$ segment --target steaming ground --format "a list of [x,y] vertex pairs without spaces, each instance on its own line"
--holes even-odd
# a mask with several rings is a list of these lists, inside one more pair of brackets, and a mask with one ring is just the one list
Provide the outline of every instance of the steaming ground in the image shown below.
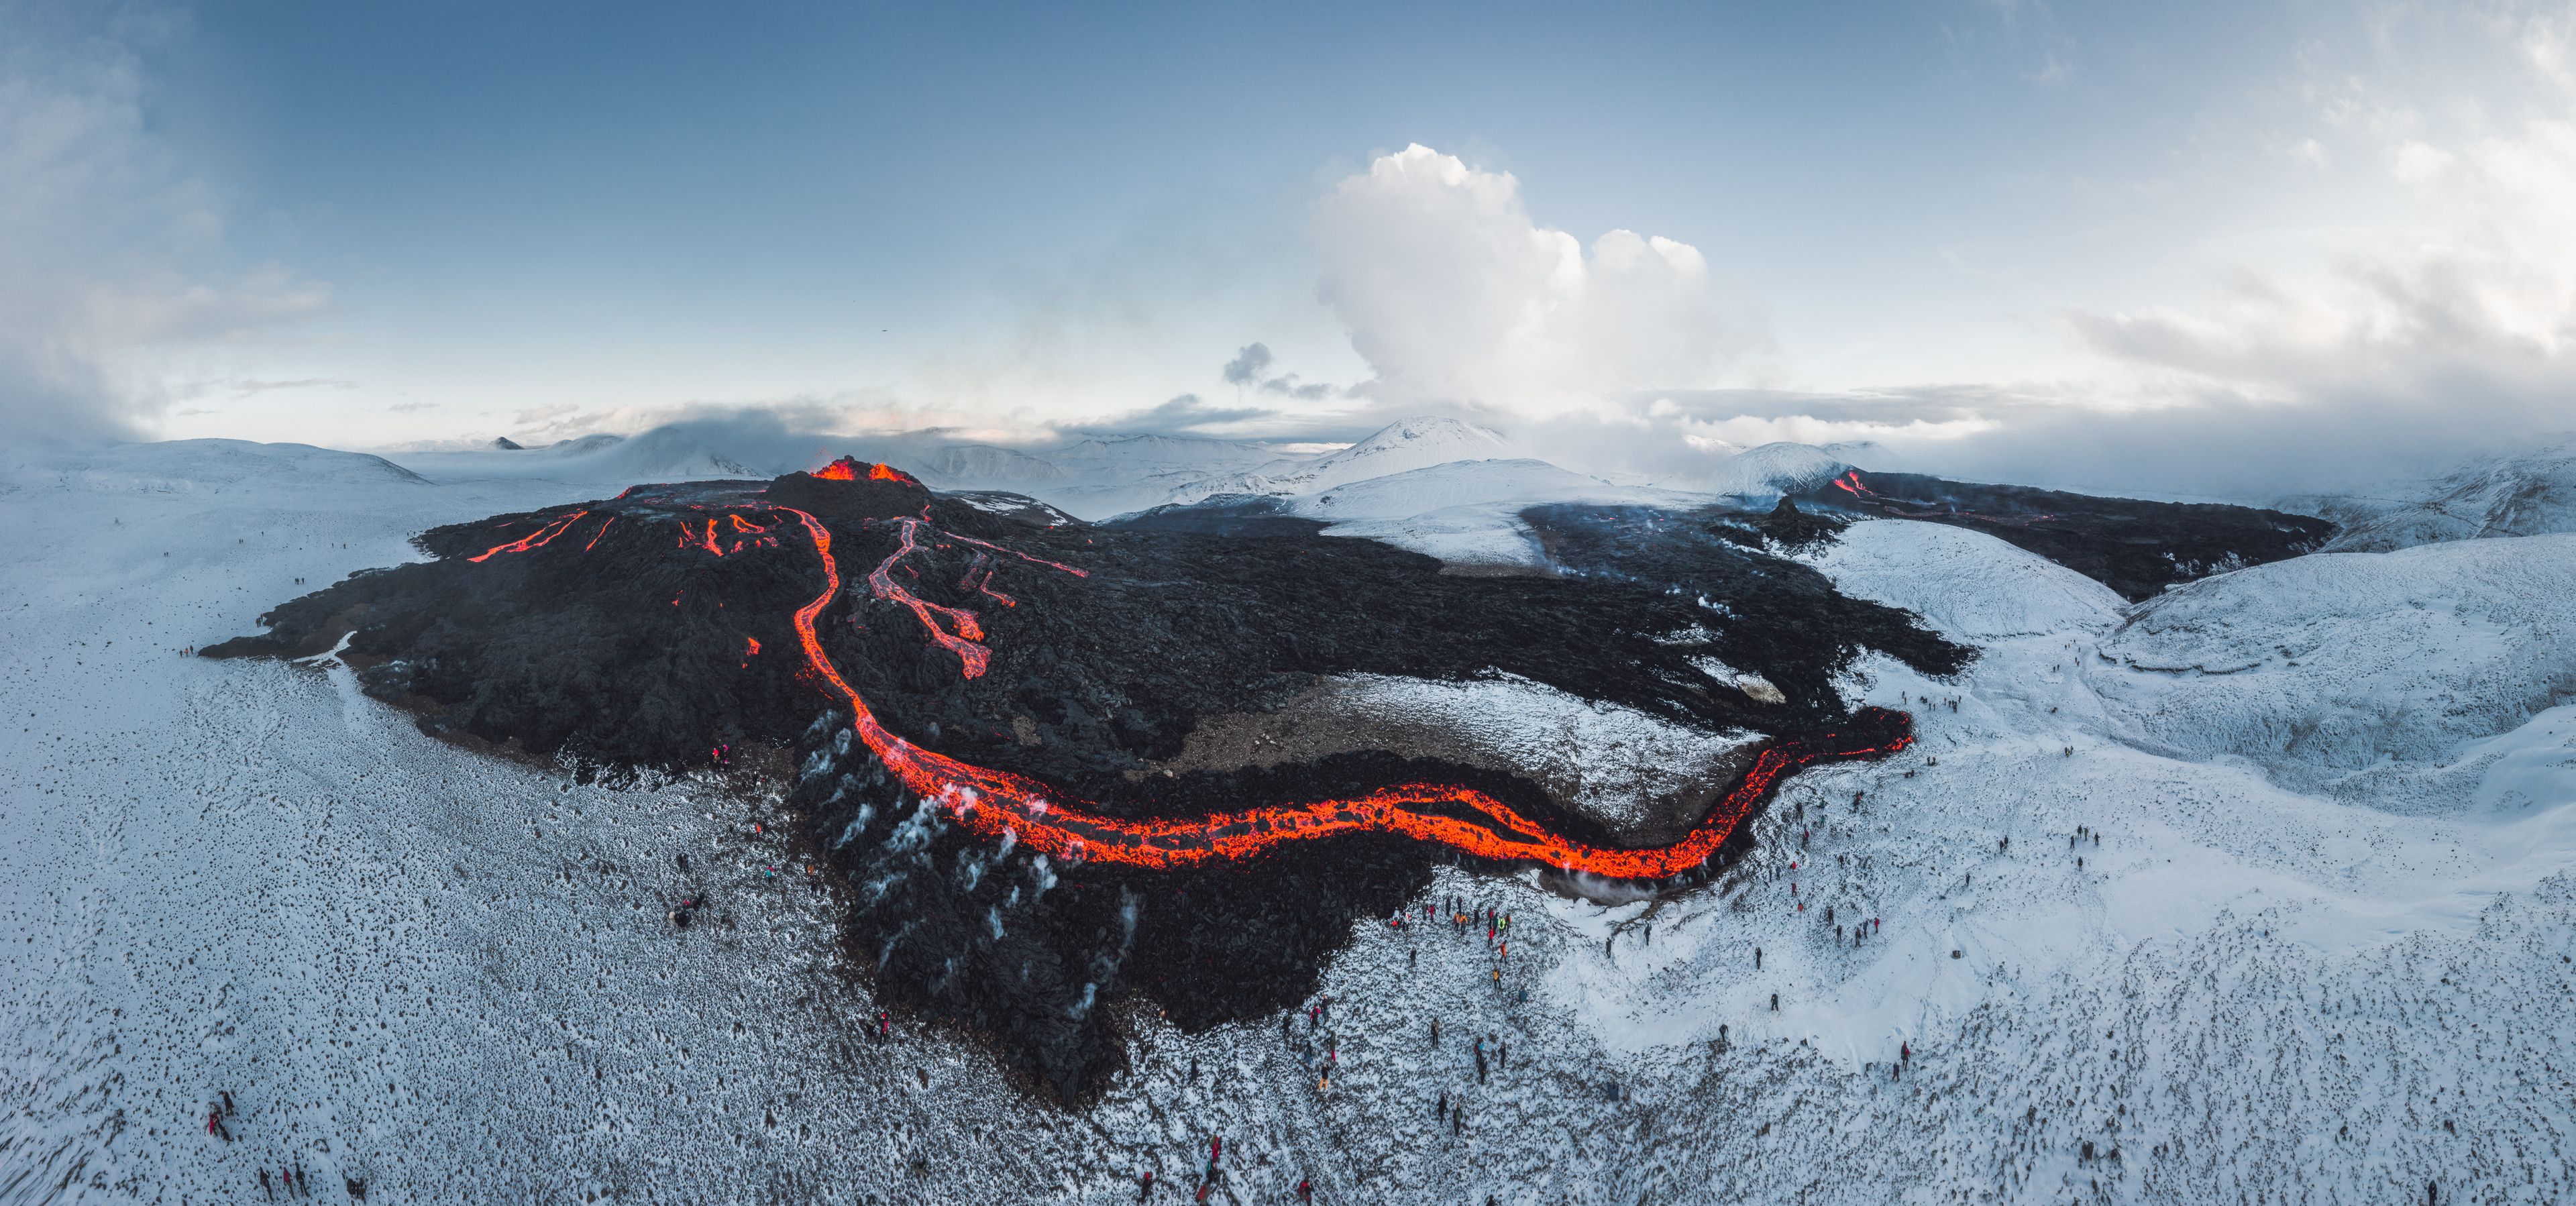
[[[419,527],[587,496],[540,480],[435,486],[283,466],[206,484],[176,448],[162,465],[14,475],[0,509],[17,542],[14,639],[0,653],[0,902],[16,940],[0,944],[0,1200],[252,1201],[260,1163],[368,1178],[370,1201],[1134,1201],[1136,1174],[1158,1168],[1157,1200],[1186,1201],[1212,1130],[1227,1138],[1216,1202],[1280,1202],[1306,1176],[1326,1202],[2424,1201],[2564,1201],[2576,1142],[2576,731],[2564,606],[2520,589],[2533,563],[2576,558],[2557,538],[2457,543],[2355,559],[2300,602],[2266,573],[2318,575],[2299,561],[2214,578],[2170,595],[2151,626],[2092,584],[1973,531],[1876,520],[1813,558],[1849,592],[1911,607],[1987,652],[1959,681],[1932,683],[1878,658],[1848,685],[1854,701],[1909,708],[1923,740],[1898,760],[1801,774],[1762,823],[1763,848],[1715,889],[1659,903],[1583,904],[1519,880],[1443,871],[1431,894],[1512,913],[1510,957],[1442,925],[1365,923],[1325,977],[1332,1010],[1186,1036],[1146,1021],[1130,1073],[1083,1117],[1030,1105],[968,1040],[896,1022],[890,1044],[868,1039],[876,1007],[840,973],[830,897],[762,834],[762,807],[696,781],[617,792],[431,742],[332,668],[184,659],[177,650],[234,636],[293,585],[412,557],[401,541]],[[2307,777],[2247,737],[2280,716],[2334,716],[2345,675],[2138,664],[2324,624],[2373,678],[2370,741],[2338,728]],[[2379,748],[2443,785],[2389,810],[2354,789],[2354,751]],[[711,899],[698,925],[675,933],[662,912],[693,891]],[[2182,747],[2170,717],[2245,717]],[[238,1103],[228,1144],[202,1129],[218,1089]],[[2435,619],[2375,628],[2364,593]],[[2403,656],[2431,633],[2438,675],[2402,676]],[[1509,1057],[1480,1084],[1469,1040],[1482,1034]],[[1858,949],[1832,931],[1863,916],[1884,927]],[[1464,1106],[1463,1126],[1434,1117],[1442,1094]]]

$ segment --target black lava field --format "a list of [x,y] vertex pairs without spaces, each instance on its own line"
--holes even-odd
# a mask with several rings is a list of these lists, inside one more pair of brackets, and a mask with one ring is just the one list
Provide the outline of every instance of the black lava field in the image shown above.
[[[1911,739],[1902,714],[1845,708],[1829,679],[1869,649],[1936,676],[1957,672],[1974,653],[1923,630],[1908,613],[1838,594],[1818,572],[1764,549],[1832,538],[1838,523],[1787,507],[1769,515],[1564,506],[1526,512],[1560,573],[1516,578],[1445,575],[1437,561],[1369,541],[1319,536],[1315,523],[1219,505],[1091,526],[1014,496],[933,494],[900,470],[842,462],[814,476],[634,487],[617,498],[436,528],[415,539],[434,560],[361,573],[263,615],[268,631],[207,650],[210,656],[340,654],[369,694],[414,711],[425,732],[604,774],[726,766],[777,768],[805,841],[840,881],[852,965],[873,971],[879,998],[977,1035],[1039,1094],[1079,1105],[1120,1069],[1124,1021],[1143,1005],[1189,1030],[1267,1016],[1304,998],[1357,919],[1387,917],[1418,899],[1435,864],[1548,865],[1664,884],[1702,880],[1741,845],[1740,823],[1801,764],[1886,755]],[[1465,680],[1505,673],[1699,730],[1753,730],[1770,744],[1684,842],[1632,850],[1516,775],[1383,749],[1224,771],[1157,772],[1204,717],[1270,710],[1329,675]],[[1787,701],[1762,704],[1693,665],[1709,657],[1769,680]],[[2217,542],[2253,560],[2252,522]]]
[[1910,519],[1950,524],[1982,531],[2097,580],[2134,603],[2153,596],[2169,586],[2222,571],[2280,560],[2319,549],[2336,530],[2328,521],[2281,512],[2221,504],[2190,504],[2104,498],[2020,486],[1961,483],[1923,475],[1854,471],[1792,496],[1796,502],[1827,513]]

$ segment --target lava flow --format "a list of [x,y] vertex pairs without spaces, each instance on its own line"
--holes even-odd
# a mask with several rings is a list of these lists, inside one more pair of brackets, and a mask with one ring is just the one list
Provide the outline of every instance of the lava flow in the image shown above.
[[[1012,839],[1058,858],[1158,869],[1246,859],[1284,843],[1361,832],[1395,832],[1487,859],[1536,863],[1618,879],[1665,879],[1706,864],[1782,775],[1808,762],[1883,757],[1911,744],[1910,721],[1903,713],[1867,708],[1854,718],[1853,733],[1828,733],[1818,741],[1785,741],[1764,750],[1744,777],[1682,841],[1639,850],[1600,847],[1564,838],[1483,792],[1457,786],[1414,784],[1386,787],[1355,798],[1259,807],[1188,820],[1133,821],[1111,817],[1083,801],[1052,799],[1044,785],[1023,776],[973,765],[920,748],[888,731],[826,656],[815,624],[842,584],[827,527],[806,511],[781,508],[804,524],[826,571],[825,588],[792,617],[795,630],[814,672],[852,708],[856,735],[912,791],[985,838]],[[889,570],[917,547],[918,520],[905,519],[900,547],[868,577],[875,593],[910,606],[943,645],[958,653],[970,678],[981,672],[989,655],[971,614],[921,601],[893,584]],[[933,614],[948,615],[959,630],[954,637],[934,623]]]
[[492,548],[480,555],[468,558],[470,562],[481,563],[498,554],[506,552],[521,552],[546,545],[586,514],[587,510],[576,510],[544,526],[530,536]]
[[[1393,833],[1494,861],[1538,864],[1615,879],[1663,880],[1704,866],[1786,773],[1811,762],[1882,758],[1911,744],[1910,720],[1903,712],[1864,708],[1840,730],[1815,739],[1783,740],[1763,750],[1743,777],[1683,839],[1670,845],[1632,849],[1597,846],[1565,837],[1486,793],[1461,786],[1415,783],[1385,787],[1359,796],[1301,804],[1261,806],[1185,820],[1130,820],[1113,817],[1085,801],[1057,798],[1037,780],[957,760],[916,746],[888,730],[831,662],[821,644],[815,622],[843,585],[826,524],[803,509],[745,500],[765,513],[800,521],[823,564],[825,588],[793,615],[793,626],[812,671],[853,710],[853,731],[909,789],[984,838],[1013,841],[1058,858],[1161,870],[1244,860],[1283,844],[1362,832]],[[931,541],[951,540],[1083,577],[1086,571],[931,526],[926,518],[900,516],[896,548],[865,577],[873,597],[910,609],[937,644],[958,656],[965,679],[982,677],[992,658],[984,629],[974,611],[927,601],[894,580],[904,561]],[[770,527],[731,514],[681,519],[678,546],[717,555],[777,544]],[[574,511],[470,560],[543,547],[589,512]],[[990,589],[991,570],[970,568],[965,583],[1009,607],[1017,601]],[[861,468],[845,458],[816,477],[857,481]],[[881,465],[868,469],[869,478],[910,482],[908,476]],[[1855,494],[1867,493],[1855,474],[1834,483]],[[758,654],[758,642],[748,640],[744,658]]]

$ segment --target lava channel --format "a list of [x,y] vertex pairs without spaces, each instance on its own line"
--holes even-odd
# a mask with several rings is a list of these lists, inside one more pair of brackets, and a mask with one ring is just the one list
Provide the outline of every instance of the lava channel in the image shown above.
[[[1663,880],[1705,865],[1784,775],[1811,762],[1883,758],[1911,744],[1910,718],[1900,711],[1863,708],[1844,731],[1809,740],[1784,740],[1764,749],[1742,779],[1686,837],[1668,846],[1634,849],[1606,848],[1568,839],[1485,793],[1459,786],[1419,783],[1386,787],[1360,796],[1292,805],[1268,805],[1187,820],[1128,820],[1109,816],[1086,801],[1062,798],[1031,778],[974,765],[918,747],[888,730],[830,661],[817,634],[816,620],[842,589],[828,529],[809,512],[780,507],[803,524],[826,571],[824,589],[792,617],[795,631],[815,675],[852,708],[852,730],[907,787],[970,830],[995,841],[1007,837],[1055,857],[1160,870],[1245,860],[1285,843],[1367,832],[1396,833],[1489,860],[1538,864],[1615,879]],[[990,655],[972,613],[923,602],[892,582],[890,569],[918,547],[919,520],[904,519],[899,548],[868,576],[874,593],[912,608],[941,645],[960,655],[967,678],[980,673]],[[939,616],[952,622],[954,635],[938,624]]]

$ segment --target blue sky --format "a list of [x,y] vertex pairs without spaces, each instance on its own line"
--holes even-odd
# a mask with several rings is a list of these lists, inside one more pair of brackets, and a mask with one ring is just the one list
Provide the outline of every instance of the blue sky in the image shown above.
[[[1240,418],[1193,427],[1210,434],[1338,430],[1397,409],[1453,409],[1527,427],[1668,398],[1712,446],[1772,434],[1872,438],[1972,409],[1986,432],[2035,407],[2053,415],[2292,405],[2421,408],[2467,388],[2527,422],[2566,381],[2567,281],[2472,280],[2474,331],[2396,329],[2457,290],[2460,249],[2490,274],[2563,245],[2508,229],[2563,198],[2554,126],[2571,118],[2565,6],[1891,4],[1722,6],[752,6],[557,4],[99,6],[0,2],[0,77],[23,116],[0,130],[0,162],[60,185],[0,239],[46,269],[15,305],[89,315],[0,374],[139,431],[363,444],[624,429],[703,405],[789,405],[850,427],[936,422],[1012,439],[1133,418],[1184,393]],[[1585,256],[1612,229],[1685,244],[1699,262],[1574,285],[1592,316],[1522,332],[1378,329],[1492,301],[1512,287],[1464,258],[1521,241],[1523,228],[1565,232]],[[1239,397],[1220,367],[1255,340],[1324,397]],[[1781,398],[1862,399],[1867,422],[1847,424],[1780,425]],[[1446,157],[1343,205],[1336,192],[1415,143]],[[1546,354],[1503,375],[1458,363],[1535,340]],[[1454,194],[1488,200],[1421,227]]]

